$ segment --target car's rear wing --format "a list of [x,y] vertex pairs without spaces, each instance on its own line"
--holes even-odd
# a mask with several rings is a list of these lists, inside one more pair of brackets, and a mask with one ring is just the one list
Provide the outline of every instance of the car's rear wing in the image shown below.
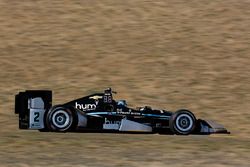
[[52,91],[48,90],[28,90],[24,92],[19,92],[15,97],[15,114],[19,114],[19,128],[22,129],[43,129],[44,127],[44,116],[45,112],[51,108],[52,104]]

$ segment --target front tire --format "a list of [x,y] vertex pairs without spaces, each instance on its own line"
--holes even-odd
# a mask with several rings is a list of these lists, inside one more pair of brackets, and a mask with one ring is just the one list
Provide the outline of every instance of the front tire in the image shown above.
[[76,115],[71,109],[61,106],[54,106],[56,107],[52,107],[47,114],[46,119],[46,124],[48,128],[52,131],[62,132],[66,132],[74,129],[76,124],[77,118],[76,120]]
[[172,132],[178,135],[188,135],[193,133],[196,127],[196,119],[193,113],[187,110],[186,110],[183,109],[176,112],[171,116],[169,124]]

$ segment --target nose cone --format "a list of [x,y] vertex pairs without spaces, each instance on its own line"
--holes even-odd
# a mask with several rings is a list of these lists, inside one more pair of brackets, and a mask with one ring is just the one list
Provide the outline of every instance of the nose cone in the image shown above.
[[217,133],[226,134],[230,134],[230,133],[224,126],[220,124],[215,122],[216,121],[208,120],[203,120],[199,119],[198,121],[200,125],[200,128],[199,133],[202,134],[208,134]]

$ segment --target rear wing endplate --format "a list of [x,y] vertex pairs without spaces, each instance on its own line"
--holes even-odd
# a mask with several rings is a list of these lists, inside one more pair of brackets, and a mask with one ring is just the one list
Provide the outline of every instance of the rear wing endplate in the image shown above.
[[44,118],[45,112],[49,110],[51,108],[52,104],[52,91],[48,90],[28,90],[24,92],[19,92],[15,97],[15,114],[19,114],[19,128],[22,129],[43,129],[44,127]]

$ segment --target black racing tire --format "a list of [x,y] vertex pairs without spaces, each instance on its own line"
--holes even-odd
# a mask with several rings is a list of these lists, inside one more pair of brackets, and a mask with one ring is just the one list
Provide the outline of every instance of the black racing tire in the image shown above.
[[46,116],[46,125],[50,131],[60,132],[64,132],[71,131],[75,129],[78,121],[77,114],[71,109],[66,107],[60,106],[54,106],[56,107],[52,107],[48,112]]
[[173,133],[179,135],[187,135],[191,134],[195,131],[196,127],[196,119],[193,113],[188,110],[185,109],[181,109],[174,113],[171,117],[169,123],[170,128]]

